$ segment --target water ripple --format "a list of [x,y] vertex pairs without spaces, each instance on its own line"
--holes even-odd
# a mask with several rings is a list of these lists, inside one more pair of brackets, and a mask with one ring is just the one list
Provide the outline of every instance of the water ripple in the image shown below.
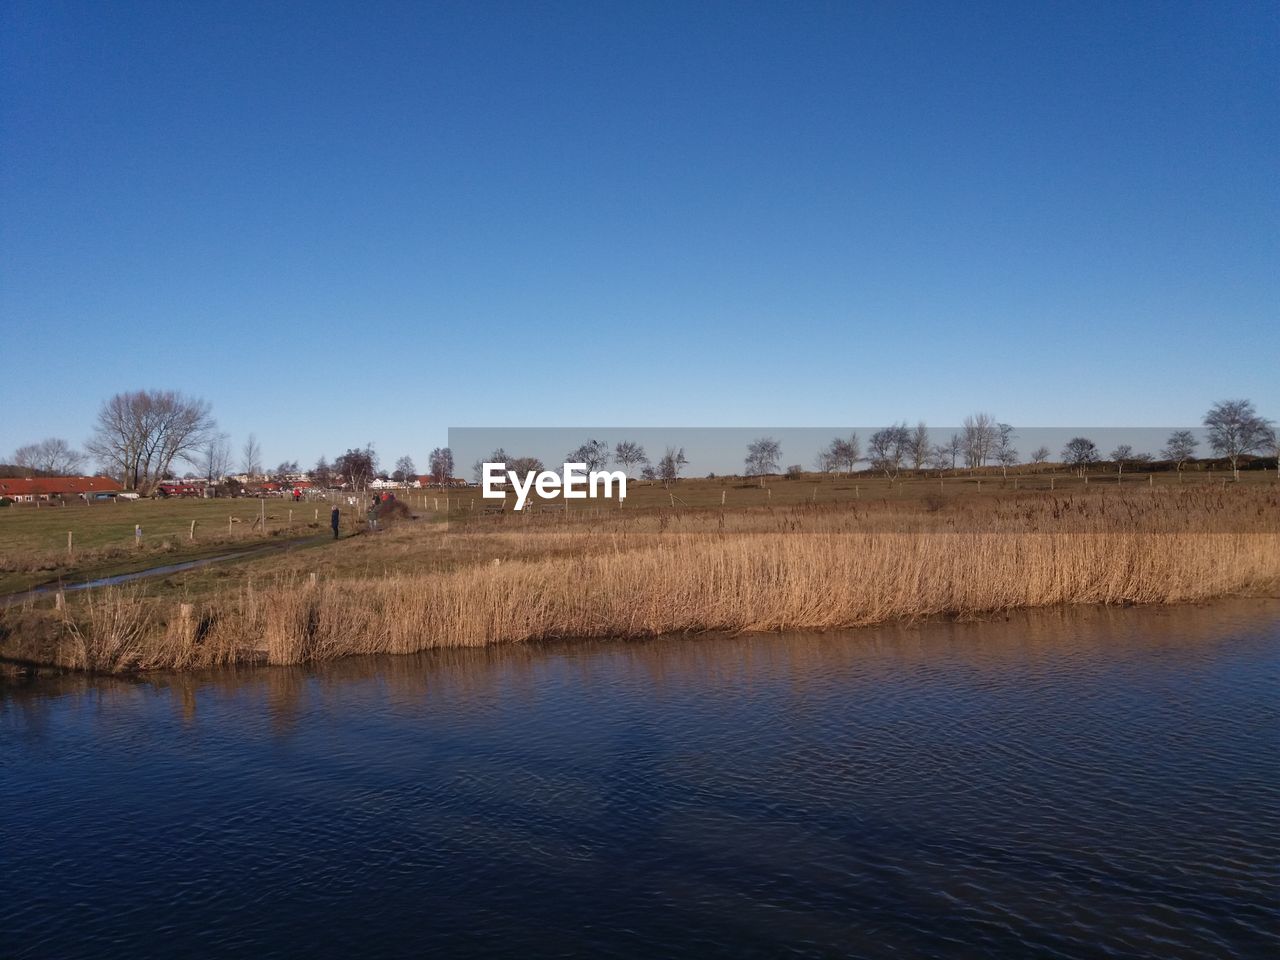
[[560,644],[342,662],[313,669],[267,669],[106,682],[78,678],[0,691],[0,957],[443,955],[655,957],[1273,957],[1280,945],[1280,603],[1262,601],[1158,610],[1027,613],[994,623],[942,624],[833,633]]

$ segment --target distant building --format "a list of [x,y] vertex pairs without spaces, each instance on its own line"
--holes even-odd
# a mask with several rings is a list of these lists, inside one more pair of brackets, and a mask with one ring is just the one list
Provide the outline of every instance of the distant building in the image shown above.
[[[471,485],[469,482],[461,478],[451,477],[443,483],[446,488],[456,488],[467,487]],[[425,488],[437,486],[435,478],[429,475],[423,475],[418,477],[415,486]]]
[[110,499],[122,492],[121,484],[111,478],[100,477],[58,477],[0,478],[0,497],[9,499],[19,503],[31,503],[42,501],[77,499]]
[[204,497],[207,484],[205,480],[167,480],[161,482],[157,487],[157,493],[162,496],[169,497]]

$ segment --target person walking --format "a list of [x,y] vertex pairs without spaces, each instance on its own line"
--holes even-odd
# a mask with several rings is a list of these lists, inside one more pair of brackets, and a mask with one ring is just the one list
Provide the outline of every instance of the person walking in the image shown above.
[[340,513],[338,507],[334,506],[331,511],[331,517],[330,524],[333,532],[334,540],[339,538]]

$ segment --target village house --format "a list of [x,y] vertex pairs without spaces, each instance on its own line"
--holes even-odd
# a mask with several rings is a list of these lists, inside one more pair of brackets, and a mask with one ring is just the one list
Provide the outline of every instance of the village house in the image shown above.
[[207,481],[200,479],[191,479],[181,480],[174,479],[162,481],[157,488],[157,494],[166,497],[204,497],[206,493]]
[[40,501],[68,500],[77,498],[86,500],[111,499],[123,491],[119,482],[106,477],[56,477],[0,478],[0,498],[6,498],[18,503],[34,503]]
[[[422,475],[417,478],[414,487],[426,488],[439,486],[434,477],[430,475]],[[461,478],[451,477],[444,482],[443,486],[447,488],[464,488],[472,485],[466,480]]]

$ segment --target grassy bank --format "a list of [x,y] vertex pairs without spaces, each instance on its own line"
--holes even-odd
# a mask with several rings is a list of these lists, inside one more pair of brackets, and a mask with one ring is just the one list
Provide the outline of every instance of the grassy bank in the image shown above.
[[138,588],[67,595],[64,606],[30,603],[0,612],[0,651],[10,662],[107,671],[261,663],[290,664],[363,653],[392,653],[568,636],[636,637],[670,632],[837,628],[900,619],[977,616],[1014,608],[1081,603],[1175,603],[1280,590],[1280,496],[1272,489],[1241,487],[1063,496],[1019,493],[997,498],[765,507],[739,510],[619,512],[578,520],[498,522],[480,530],[409,522],[390,532],[327,545],[324,549]]

